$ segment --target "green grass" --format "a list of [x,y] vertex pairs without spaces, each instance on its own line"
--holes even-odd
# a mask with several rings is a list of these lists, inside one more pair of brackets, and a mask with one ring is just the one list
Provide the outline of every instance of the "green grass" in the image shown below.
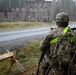
[[[36,67],[37,63],[38,63],[39,57],[41,53],[40,49],[39,48],[39,42],[41,41],[37,40],[29,40],[27,45],[23,45],[25,46],[21,47],[19,53],[18,51],[17,59],[25,69],[25,73],[20,75],[27,75],[28,70],[29,70],[34,67]],[[13,64],[11,71],[9,74],[7,74],[7,70],[9,65],[10,65],[10,60],[11,62],[10,58],[5,60],[4,60],[0,62],[0,75],[11,75],[18,73],[20,71],[18,67],[17,68],[16,64]],[[31,75],[30,73],[29,75]]]

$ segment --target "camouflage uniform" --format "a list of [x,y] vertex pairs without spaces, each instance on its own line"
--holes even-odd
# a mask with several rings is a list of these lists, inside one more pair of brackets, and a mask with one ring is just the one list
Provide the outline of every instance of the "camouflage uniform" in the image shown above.
[[[50,65],[51,67],[52,65],[52,68],[49,74],[50,75],[64,75],[64,71],[63,73],[64,70],[58,70],[59,68],[58,63],[57,65],[57,61],[56,63],[53,58],[53,61],[50,57],[50,56],[55,57],[56,55],[56,53],[52,55],[51,54],[52,47],[55,47],[54,45],[52,46],[49,44],[49,43],[52,38],[53,37],[57,36],[61,34],[64,34],[63,31],[65,27],[63,26],[59,26],[56,28],[52,29],[50,33],[44,37],[45,38],[41,41],[40,46],[41,51],[47,50],[47,54],[46,52],[45,56],[44,60],[45,59],[42,64],[43,64],[42,68],[43,66],[46,67],[46,64],[49,63]],[[56,15],[56,22],[68,22],[69,20],[69,16],[65,13],[63,12]],[[55,52],[54,49],[53,52]],[[49,51],[50,49],[50,53]],[[44,75],[44,74],[43,73],[43,75]]]

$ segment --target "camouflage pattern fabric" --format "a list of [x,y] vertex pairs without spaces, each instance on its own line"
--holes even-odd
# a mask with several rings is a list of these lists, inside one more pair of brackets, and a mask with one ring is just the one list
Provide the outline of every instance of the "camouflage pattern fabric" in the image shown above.
[[[45,56],[45,57],[50,64],[51,66],[52,62],[49,60],[49,56],[51,53],[49,55],[49,50],[51,50],[53,48],[55,47],[55,43],[54,45],[50,45],[50,40],[54,37],[58,36],[59,35],[64,33],[62,32],[64,28],[60,27],[59,27],[57,28],[56,28],[50,31],[52,32],[50,33],[46,36],[44,38],[41,42],[40,44],[40,48],[42,51],[47,50],[48,50]],[[50,51],[50,52],[51,52],[52,51]],[[51,47],[52,47],[52,48],[51,48]]]
[[58,13],[56,16],[56,22],[68,22],[69,21],[69,17],[67,13],[61,12],[63,13]]
[[[64,36],[58,38],[60,38],[58,42],[52,45],[49,44],[49,43],[52,38],[52,37],[56,37],[63,34],[63,29],[65,28],[61,28],[59,27],[57,28],[52,30],[50,35],[49,33],[45,38],[40,44],[40,48],[42,51],[47,50],[48,50],[45,56],[46,61],[52,66],[53,66],[53,67],[53,71],[52,68],[50,72],[51,72],[49,75],[65,75],[65,74],[64,70],[61,69],[65,67],[63,66],[68,67],[69,67],[70,62],[72,59],[73,54],[75,53],[76,46],[75,42],[76,44],[76,39],[75,41],[76,37],[75,39],[76,35],[75,36],[73,32],[70,32],[68,33]],[[51,73],[53,72],[54,69],[56,71],[55,74]],[[54,67],[56,64],[58,66]],[[61,70],[63,71],[60,71]]]

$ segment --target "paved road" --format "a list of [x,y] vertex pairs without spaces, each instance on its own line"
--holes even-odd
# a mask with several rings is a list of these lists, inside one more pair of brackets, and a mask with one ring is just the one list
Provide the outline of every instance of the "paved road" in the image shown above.
[[[50,27],[43,27],[45,28],[32,29],[23,30],[17,31],[12,31],[8,32],[10,31],[6,32],[0,32],[0,42],[9,41],[18,39],[25,38],[33,36],[36,36],[48,33],[50,31]],[[72,25],[68,25],[71,27],[75,27],[75,25],[76,23]]]
[[43,34],[47,33],[50,29],[48,26],[47,28],[43,28],[35,29],[30,29],[17,31],[4,32],[1,32],[0,35],[0,42],[8,41],[22,38],[26,38],[29,37]]
[[44,28],[30,29],[23,30],[15,31],[14,31],[0,32],[0,52],[4,51],[4,49],[2,49],[6,46],[10,51],[11,49],[14,50],[16,48],[21,46],[22,45],[26,44],[27,42],[27,40],[32,39],[41,39],[45,33],[46,34],[48,31],[49,33],[50,27],[44,27]]
[[[0,46],[1,50],[0,48],[1,51],[3,49],[1,47],[4,46],[2,47],[6,46],[9,47],[10,45],[11,49],[16,47],[17,45],[17,47],[25,43],[26,45],[26,41],[29,39],[40,39],[45,35],[43,34],[47,34],[50,30],[50,27],[45,27],[43,28],[33,29],[29,29],[16,31],[10,31],[4,32],[0,32]],[[71,28],[76,27],[76,23],[75,23],[71,25],[69,25]]]

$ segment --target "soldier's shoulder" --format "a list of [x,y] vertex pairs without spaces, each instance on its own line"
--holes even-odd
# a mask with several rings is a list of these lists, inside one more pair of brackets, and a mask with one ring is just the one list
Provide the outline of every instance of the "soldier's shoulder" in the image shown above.
[[51,28],[51,34],[54,35],[58,32],[58,28]]
[[50,38],[55,34],[53,33],[57,33],[57,28],[51,28],[51,29],[48,33],[44,35],[44,39],[49,38]]

